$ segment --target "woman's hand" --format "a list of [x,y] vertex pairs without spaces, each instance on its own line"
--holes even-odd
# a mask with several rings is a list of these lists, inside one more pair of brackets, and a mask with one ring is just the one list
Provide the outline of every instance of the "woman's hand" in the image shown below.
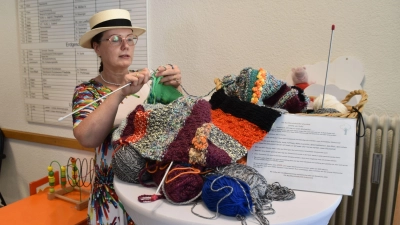
[[164,66],[159,66],[157,69],[157,73],[154,75],[158,77],[162,76],[161,80],[159,81],[165,85],[169,85],[174,87],[177,88],[180,86],[181,82],[181,72],[178,66],[170,64],[168,64]]
[[145,84],[149,81],[150,77],[150,73],[148,69],[146,68],[143,69],[136,72],[131,72],[125,75],[125,83],[130,83],[132,84],[126,87],[121,90],[121,94],[124,96],[126,96],[137,93],[142,87]]

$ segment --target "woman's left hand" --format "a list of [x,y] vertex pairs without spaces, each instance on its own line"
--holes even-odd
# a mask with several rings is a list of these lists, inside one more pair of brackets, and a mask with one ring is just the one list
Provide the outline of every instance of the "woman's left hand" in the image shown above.
[[181,72],[178,66],[170,64],[168,64],[164,66],[159,66],[157,69],[157,73],[154,75],[158,77],[161,76],[162,76],[161,80],[159,81],[165,85],[169,85],[174,87],[177,88],[180,86],[181,82]]

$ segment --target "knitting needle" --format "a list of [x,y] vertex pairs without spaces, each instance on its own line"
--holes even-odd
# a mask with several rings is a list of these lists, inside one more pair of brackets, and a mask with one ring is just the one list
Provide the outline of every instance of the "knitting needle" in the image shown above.
[[[104,96],[86,105],[81,107],[82,108],[79,108],[71,113],[67,114],[66,116],[62,117],[59,118],[58,121],[61,121],[71,115],[97,102],[116,92],[125,87],[129,86],[132,83],[129,83],[125,84],[126,85],[120,87]],[[134,96],[139,98],[139,96],[135,95]]]
[[333,24],[331,28],[331,33],[330,44],[328,57],[326,73],[324,86],[323,90],[323,94],[321,108],[323,108],[324,102],[325,91],[327,79],[329,67],[330,61],[331,50],[332,46],[333,34],[335,29],[335,25]]
[[172,160],[164,175],[156,191],[156,193],[152,195],[151,200],[153,201],[157,200],[157,196],[159,193],[159,191],[164,182],[165,179],[173,163],[173,162]]
[[[132,83],[128,83],[124,85],[125,86],[120,87],[104,96],[98,99],[97,100],[90,103],[76,110],[71,113],[67,114],[66,116],[62,117],[59,118],[58,121],[61,121],[71,115],[97,102],[116,92],[125,87],[130,85]],[[159,70],[150,70],[151,75],[152,74],[158,71]],[[138,97],[136,98],[140,98],[140,96],[134,94],[133,96]]]

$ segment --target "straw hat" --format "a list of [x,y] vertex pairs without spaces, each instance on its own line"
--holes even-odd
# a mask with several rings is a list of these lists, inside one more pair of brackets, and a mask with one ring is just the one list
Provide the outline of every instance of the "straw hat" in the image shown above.
[[91,39],[96,35],[100,33],[111,29],[124,28],[128,28],[132,29],[134,35],[140,36],[142,34],[146,31],[144,28],[137,27],[133,27],[131,22],[130,15],[129,11],[121,9],[112,9],[108,10],[102,11],[95,14],[90,18],[89,22],[91,30],[85,33],[80,39],[79,44],[84,48],[92,48],[91,43]]

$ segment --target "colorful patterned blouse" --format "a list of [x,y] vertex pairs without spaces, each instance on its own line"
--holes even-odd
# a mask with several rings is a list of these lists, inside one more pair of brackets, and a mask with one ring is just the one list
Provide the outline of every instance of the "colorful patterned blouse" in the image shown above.
[[[114,174],[111,165],[112,154],[114,150],[111,144],[111,139],[112,129],[110,133],[104,141],[95,151],[95,178],[92,187],[92,191],[89,202],[88,209],[88,224],[111,224],[115,225],[120,224],[134,224],[131,218],[125,211],[114,190],[113,182]],[[93,101],[113,91],[93,79],[89,81],[83,83],[75,87],[75,92],[73,96],[73,111],[92,102]],[[104,99],[87,107],[73,115],[73,127],[76,128],[83,119],[84,119],[100,105],[104,100]],[[126,110],[120,110],[120,107],[124,104],[120,104],[118,111],[116,120],[122,120],[127,115]],[[131,104],[127,107],[133,110],[135,106]],[[125,108],[127,108],[125,103]]]

